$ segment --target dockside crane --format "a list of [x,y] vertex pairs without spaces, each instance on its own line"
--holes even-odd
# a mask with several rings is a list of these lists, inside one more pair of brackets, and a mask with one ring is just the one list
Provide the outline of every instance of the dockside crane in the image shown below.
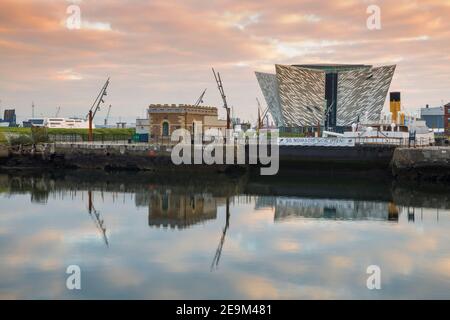
[[[268,122],[268,112],[269,108],[267,106],[266,109],[262,112],[261,104],[258,98],[256,98],[257,103],[258,107],[258,119],[257,128],[258,130],[264,127],[264,119],[266,119],[267,121]],[[267,122],[267,126],[268,124]]]
[[55,118],[57,118],[58,117],[60,113],[61,108],[60,105],[57,109],[56,113],[55,114]]
[[111,108],[113,106],[109,105],[108,110],[106,116],[104,120],[104,126],[107,127],[110,114]]
[[223,107],[226,109],[227,119],[227,129],[229,129],[231,128],[230,109],[227,102],[226,97],[224,90],[222,81],[220,75],[220,73],[216,73],[213,67],[212,69],[218,89],[221,95],[224,105]]
[[88,140],[91,142],[93,141],[93,129],[92,127],[94,118],[96,114],[100,109],[100,105],[104,102],[103,98],[107,95],[106,91],[110,81],[110,80],[109,76],[108,78],[94,102],[88,113],[87,117],[89,122]]
[[197,100],[195,104],[193,105],[197,107],[198,106],[204,102],[203,99],[205,94],[207,90],[208,89],[204,89],[204,90],[200,96]]

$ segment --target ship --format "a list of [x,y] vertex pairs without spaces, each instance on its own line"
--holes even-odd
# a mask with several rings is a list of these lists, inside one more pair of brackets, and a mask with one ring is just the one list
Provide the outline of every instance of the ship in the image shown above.
[[[79,118],[33,118],[26,121],[24,121],[23,124],[24,127],[44,127],[58,129],[89,129],[89,123],[87,120]],[[93,129],[95,126],[93,123]]]
[[353,124],[351,129],[342,133],[323,131],[320,137],[306,138],[279,138],[280,167],[299,168],[305,169],[318,167],[329,168],[341,167],[346,168],[378,168],[383,169],[388,168],[393,157],[395,149],[399,147],[423,147],[435,145],[434,132],[426,126],[425,121],[415,120],[407,124],[382,123],[366,125],[360,124]]

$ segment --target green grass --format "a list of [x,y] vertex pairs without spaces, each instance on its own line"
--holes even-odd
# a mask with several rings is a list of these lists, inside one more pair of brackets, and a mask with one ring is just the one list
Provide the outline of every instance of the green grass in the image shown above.
[[[94,129],[93,131],[94,135],[132,135],[135,133],[135,129],[129,128],[124,129],[118,128],[103,128],[99,129]],[[78,134],[82,135],[84,134],[88,134],[88,129],[57,129],[53,128],[47,130],[48,134],[69,135]],[[5,127],[7,128],[0,127],[0,134],[4,133],[27,134],[31,134],[31,128],[15,128]]]
[[25,128],[7,127],[0,127],[0,134],[3,133],[7,133],[24,134],[31,134],[31,129],[29,128]]
[[0,130],[0,145],[2,144],[6,144],[7,142],[6,138],[2,132]]
[[[127,129],[117,128],[101,128],[93,130],[94,140],[103,140],[126,139],[130,139],[135,132],[135,129],[125,128]],[[88,133],[88,129],[57,129],[47,129],[47,133],[50,137],[55,136],[73,136],[77,135],[82,137],[84,141],[87,140]],[[5,134],[10,134],[32,136],[31,128],[12,128],[8,127],[6,128],[0,127],[0,144],[6,144],[7,142]]]

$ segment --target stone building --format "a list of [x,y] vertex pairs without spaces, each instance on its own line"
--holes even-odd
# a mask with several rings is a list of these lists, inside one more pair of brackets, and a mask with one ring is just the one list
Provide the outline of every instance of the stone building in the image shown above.
[[218,119],[218,110],[214,107],[210,107],[189,105],[179,104],[181,105],[155,104],[151,104],[148,109],[150,132],[150,139],[169,139],[174,130],[183,128],[188,130],[193,134],[195,126],[202,125],[203,132],[209,129],[215,129],[220,130],[224,135],[227,125],[226,120],[222,120]]

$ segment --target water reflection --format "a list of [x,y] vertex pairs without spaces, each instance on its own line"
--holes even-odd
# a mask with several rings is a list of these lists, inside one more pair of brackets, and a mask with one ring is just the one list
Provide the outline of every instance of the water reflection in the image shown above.
[[91,217],[95,225],[100,232],[103,238],[106,245],[109,246],[108,240],[106,232],[106,227],[105,227],[103,218],[101,216],[100,212],[96,210],[94,206],[93,201],[92,191],[88,191],[88,208],[89,214]]
[[225,198],[216,198],[207,193],[189,193],[191,194],[182,193],[178,190],[171,188],[161,188],[150,191],[149,208],[149,215],[148,222],[149,226],[162,227],[167,227],[181,229],[212,219],[214,221],[217,217],[217,208],[225,203]]
[[[30,173],[0,174],[0,297],[51,298],[55,297],[82,298],[400,298],[423,297],[450,298],[450,235],[450,194],[441,188],[397,185],[385,180],[369,184],[363,180],[346,180],[323,178],[293,178],[273,179],[221,176],[160,176],[148,173],[57,172],[52,174]],[[86,271],[84,289],[79,294],[65,290],[65,266],[78,263]],[[384,289],[378,293],[365,288],[366,266],[377,263],[383,269]]]

